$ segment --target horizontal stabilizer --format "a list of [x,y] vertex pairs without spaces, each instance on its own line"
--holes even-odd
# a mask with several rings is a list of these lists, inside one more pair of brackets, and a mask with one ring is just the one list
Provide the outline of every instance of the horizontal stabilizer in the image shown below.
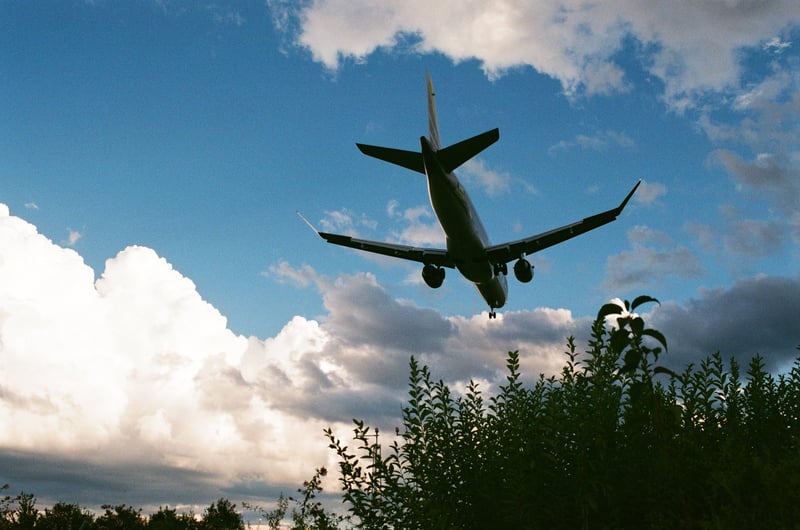
[[361,144],[356,144],[360,151],[366,155],[424,174],[425,170],[421,153],[397,149]]
[[492,144],[499,139],[499,129],[496,128],[460,142],[438,151],[438,158],[441,165],[445,172],[451,172]]

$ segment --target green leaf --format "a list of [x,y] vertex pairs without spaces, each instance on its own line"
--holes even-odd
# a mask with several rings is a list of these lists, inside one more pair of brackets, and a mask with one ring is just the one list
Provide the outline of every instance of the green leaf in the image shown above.
[[657,330],[653,329],[646,329],[642,331],[642,335],[651,337],[658,341],[663,347],[666,352],[668,350],[666,338],[662,333]]
[[597,320],[604,320],[606,316],[617,314],[621,314],[623,312],[623,308],[617,304],[613,303],[608,303],[603,305],[599,311],[597,316]]
[[644,321],[641,317],[637,317],[630,320],[630,324],[631,330],[635,336],[642,336],[644,329]]
[[630,343],[630,339],[627,332],[622,330],[617,330],[611,334],[610,343],[611,347],[615,354],[619,355]]
[[668,368],[661,366],[656,366],[653,370],[654,374],[665,374],[670,376],[671,377],[677,377],[677,374],[672,370]]
[[630,372],[634,371],[641,361],[642,355],[638,350],[631,349],[626,353],[625,358],[624,364],[622,370],[624,372]]
[[655,298],[647,295],[643,295],[634,299],[633,303],[631,305],[631,311],[635,310],[639,305],[650,302],[654,302],[660,305],[660,302]]

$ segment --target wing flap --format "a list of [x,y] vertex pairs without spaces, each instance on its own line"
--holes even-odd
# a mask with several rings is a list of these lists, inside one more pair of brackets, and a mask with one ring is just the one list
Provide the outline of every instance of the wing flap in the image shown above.
[[426,248],[365,240],[343,235],[319,232],[319,235],[329,243],[374,253],[417,262],[453,268],[454,264],[446,250],[440,249]]

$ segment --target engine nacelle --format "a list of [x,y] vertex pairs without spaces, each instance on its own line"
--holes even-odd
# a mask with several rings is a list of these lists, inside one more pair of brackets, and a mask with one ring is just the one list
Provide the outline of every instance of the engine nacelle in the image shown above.
[[443,267],[439,267],[429,264],[428,264],[423,267],[422,274],[423,279],[428,286],[435,289],[441,286],[445,278],[445,270]]
[[534,274],[533,267],[525,258],[521,258],[514,264],[514,273],[518,281],[525,283],[530,282],[532,279]]

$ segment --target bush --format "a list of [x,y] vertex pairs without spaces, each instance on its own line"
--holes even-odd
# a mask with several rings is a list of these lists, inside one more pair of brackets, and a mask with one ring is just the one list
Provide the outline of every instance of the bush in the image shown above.
[[[587,352],[579,356],[572,338],[567,340],[566,363],[558,377],[541,377],[528,389],[521,382],[518,352],[508,353],[508,378],[497,395],[485,400],[476,384],[471,382],[465,395],[455,396],[442,380],[434,381],[428,369],[411,358],[408,405],[403,409],[403,431],[385,452],[375,442],[377,432],[356,419],[353,438],[358,446],[353,451],[326,429],[331,448],[338,454],[342,499],[348,509],[348,524],[361,528],[547,528],[800,528],[800,504],[795,501],[800,482],[799,422],[800,414],[800,361],[789,373],[776,377],[766,372],[763,361],[758,355],[750,362],[743,382],[738,364],[716,353],[678,374],[655,364],[667,348],[666,338],[630,311],[653,298],[641,297],[631,304],[603,306],[594,323]],[[617,319],[609,330],[605,320]]]

